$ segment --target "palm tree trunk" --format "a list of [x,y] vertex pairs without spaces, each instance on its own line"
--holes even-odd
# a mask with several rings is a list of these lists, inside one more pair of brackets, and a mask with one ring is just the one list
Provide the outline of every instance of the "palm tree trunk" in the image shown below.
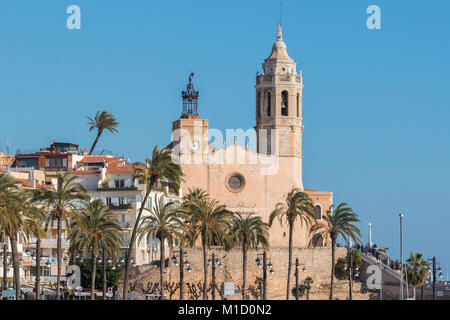
[[415,301],[416,299],[416,287],[414,284],[413,289],[413,297]]
[[17,240],[16,233],[15,235],[14,233],[10,235],[10,239],[12,255],[13,268],[14,288],[16,291],[16,299],[19,300],[20,298],[21,290],[20,275],[19,256],[17,248]]
[[93,248],[92,249],[91,271],[91,300],[95,300],[95,293],[96,267],[96,256]]
[[310,290],[308,287],[306,294],[306,300],[309,300],[309,296]]
[[330,291],[330,300],[334,299],[333,298],[334,279],[335,273],[335,252],[336,240],[336,236],[332,236],[331,238],[332,246],[332,257],[331,261],[332,265],[331,272]]
[[151,184],[145,195],[142,203],[137,217],[135,221],[131,237],[130,242],[125,259],[124,277],[123,290],[123,300],[127,300],[128,292],[129,272],[132,250],[136,237],[137,231],[141,217],[143,211],[148,198],[153,187],[153,184]]
[[286,300],[289,300],[290,279],[291,271],[292,260],[293,240],[293,223],[290,222],[289,225],[289,240],[288,263],[288,270],[287,281],[286,296]]
[[100,129],[98,129],[97,135],[95,140],[90,150],[89,155],[91,155],[92,154],[99,139],[102,133],[102,130]]
[[202,236],[203,257],[203,263],[204,275],[203,294],[203,300],[208,300],[207,293],[208,272],[207,257],[207,251],[206,242],[204,236]]
[[245,296],[246,280],[247,259],[247,243],[248,242],[244,241],[243,246],[243,275],[242,294],[242,299],[245,300]]
[[56,293],[56,300],[60,300],[59,289],[60,289],[61,269],[61,243],[62,223],[61,218],[62,217],[58,216],[57,221],[57,268],[57,272]]
[[165,252],[164,239],[160,239],[160,300],[164,300],[164,284],[163,280],[165,264]]

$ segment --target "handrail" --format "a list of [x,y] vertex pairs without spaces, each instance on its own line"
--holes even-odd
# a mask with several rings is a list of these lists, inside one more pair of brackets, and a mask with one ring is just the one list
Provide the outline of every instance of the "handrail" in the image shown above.
[[[401,275],[397,272],[391,268],[381,261],[381,263],[382,266],[385,271],[398,280],[400,280],[401,279]],[[379,265],[380,263],[380,262],[370,256],[366,254],[361,252],[361,255],[362,259],[366,261],[367,263],[372,264]]]

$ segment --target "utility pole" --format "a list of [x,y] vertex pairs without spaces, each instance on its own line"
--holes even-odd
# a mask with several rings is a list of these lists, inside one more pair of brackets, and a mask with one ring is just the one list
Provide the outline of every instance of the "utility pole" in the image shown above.
[[180,253],[179,251],[180,259],[180,300],[184,300],[184,265],[183,248],[180,247]]
[[404,276],[403,269],[403,219],[404,215],[400,213],[400,244],[401,262],[401,270],[400,289],[400,300],[403,300],[403,274]]
[[211,288],[212,300],[215,300],[215,272],[216,268],[215,263],[216,265],[215,255],[216,254],[212,253],[212,279]]
[[38,300],[40,299],[40,241],[41,241],[39,237],[36,242],[36,269],[35,288],[36,292],[35,299]]

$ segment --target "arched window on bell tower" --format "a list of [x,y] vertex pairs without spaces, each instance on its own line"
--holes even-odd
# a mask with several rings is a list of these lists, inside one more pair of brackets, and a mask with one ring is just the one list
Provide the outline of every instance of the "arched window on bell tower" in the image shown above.
[[300,96],[299,98],[299,93],[297,93],[296,101],[297,109],[297,117],[299,117],[299,100]]
[[256,114],[258,118],[261,117],[261,92],[258,92],[257,95],[256,112]]
[[271,115],[271,96],[270,92],[267,92],[267,116],[270,117]]
[[286,91],[282,91],[281,108],[281,115],[284,116],[288,116],[288,92]]

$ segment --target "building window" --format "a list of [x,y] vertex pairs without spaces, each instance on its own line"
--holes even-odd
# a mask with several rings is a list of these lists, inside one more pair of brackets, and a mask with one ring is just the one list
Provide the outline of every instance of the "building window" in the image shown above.
[[261,109],[260,111],[261,105],[261,94],[259,91],[257,94],[256,112],[258,119],[261,115]]
[[271,96],[270,92],[267,92],[267,116],[270,117],[271,115]]
[[322,235],[318,235],[320,236],[316,237],[315,241],[313,242],[313,246],[316,247],[320,247],[324,246],[324,243]]
[[115,180],[115,187],[118,188],[123,188],[125,187],[125,183],[124,180]]
[[281,115],[286,116],[288,116],[288,93],[287,91],[283,91],[282,93],[281,110]]
[[229,176],[228,177],[226,183],[227,186],[229,191],[234,192],[239,192],[244,188],[245,184],[245,180],[243,176],[241,174],[237,173],[234,173]]
[[315,216],[317,220],[321,220],[322,218],[322,209],[320,205],[315,205],[314,210],[315,208]]
[[297,117],[299,117],[299,93],[297,93],[296,104],[297,102]]
[[112,202],[110,197],[109,197],[107,198],[106,199],[106,205],[109,206],[110,206]]

